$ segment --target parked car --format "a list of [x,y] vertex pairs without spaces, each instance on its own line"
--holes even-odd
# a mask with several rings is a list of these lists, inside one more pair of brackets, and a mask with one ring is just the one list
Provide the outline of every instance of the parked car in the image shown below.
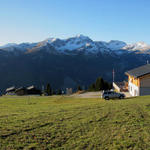
[[106,100],[118,98],[121,99],[125,98],[125,95],[123,93],[119,93],[112,91],[105,91],[103,92],[101,97],[105,99]]

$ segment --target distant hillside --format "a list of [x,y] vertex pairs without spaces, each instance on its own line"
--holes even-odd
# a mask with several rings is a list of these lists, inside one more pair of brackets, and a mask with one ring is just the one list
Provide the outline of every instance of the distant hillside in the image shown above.
[[149,46],[147,44],[142,50],[142,43],[138,45],[139,47],[139,51],[136,44],[136,48],[123,42],[118,41],[102,42],[97,42],[93,41],[88,37],[80,35],[80,36],[75,37],[64,40],[51,38],[41,42],[37,43],[23,43],[18,45],[12,44],[5,46],[1,47],[0,52],[0,89],[4,90],[6,88],[13,85],[18,86],[28,86],[34,84],[40,88],[48,83],[48,82],[55,88],[77,87],[77,85],[83,85],[86,87],[94,81],[98,76],[102,76],[105,80],[112,81],[112,71],[114,67],[115,73],[115,80],[118,81],[125,79],[124,72],[134,67],[145,64],[147,60],[150,60],[149,50]]

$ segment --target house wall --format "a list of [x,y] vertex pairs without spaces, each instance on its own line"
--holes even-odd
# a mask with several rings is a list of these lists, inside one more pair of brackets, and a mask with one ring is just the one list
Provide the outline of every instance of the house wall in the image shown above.
[[135,78],[132,76],[128,76],[128,81],[129,81],[135,85],[139,87],[140,86],[140,82],[139,78]]
[[23,89],[16,91],[16,94],[20,96],[25,95],[27,95],[27,93],[26,89]]
[[128,86],[128,89],[129,93],[133,96],[137,96],[150,95],[150,74],[148,75],[146,75],[139,78],[135,78],[132,76],[128,76],[128,84],[129,82]]
[[42,94],[41,91],[35,88],[29,90],[27,90],[27,94],[30,95],[41,95]]
[[150,87],[148,88],[140,88],[140,96],[149,95],[150,95]]
[[134,84],[130,81],[129,80],[128,89],[129,93],[133,96],[139,96],[140,94],[140,92],[139,87]]
[[140,87],[150,87],[150,75],[146,75],[142,77],[140,79]]
[[16,95],[15,91],[13,92],[7,92],[6,95]]
[[150,95],[150,75],[146,75],[140,78],[140,93],[141,97],[143,95]]

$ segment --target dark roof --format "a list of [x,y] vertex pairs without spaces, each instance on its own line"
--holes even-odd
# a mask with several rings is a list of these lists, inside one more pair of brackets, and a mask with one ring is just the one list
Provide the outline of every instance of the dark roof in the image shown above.
[[23,87],[19,87],[21,88],[17,88],[16,91],[23,90],[27,89]]
[[150,74],[150,64],[146,64],[146,65],[141,66],[137,68],[130,70],[126,72],[125,73],[125,74],[130,75],[136,78],[149,74]]

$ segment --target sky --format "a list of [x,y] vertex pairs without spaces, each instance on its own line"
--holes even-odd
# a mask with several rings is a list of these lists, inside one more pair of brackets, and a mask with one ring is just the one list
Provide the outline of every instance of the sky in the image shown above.
[[0,0],[0,45],[3,45],[7,43],[37,42],[44,40],[51,37],[62,38],[66,38],[75,36],[81,34],[88,36],[92,39],[96,41],[104,41],[117,40],[124,41],[128,43],[132,43],[140,41],[143,41],[150,44],[150,10],[149,8],[150,4],[150,0]]

